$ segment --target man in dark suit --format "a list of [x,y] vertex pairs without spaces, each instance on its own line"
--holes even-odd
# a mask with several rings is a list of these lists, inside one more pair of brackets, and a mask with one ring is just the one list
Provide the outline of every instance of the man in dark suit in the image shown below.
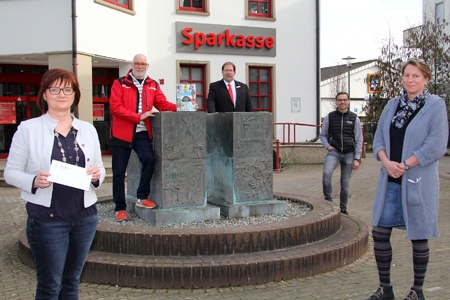
[[222,71],[223,79],[210,84],[208,96],[206,100],[207,111],[208,113],[223,112],[252,112],[253,108],[249,92],[248,86],[242,82],[236,81],[234,79],[236,72],[236,68],[234,64],[230,62],[225,62],[222,67]]

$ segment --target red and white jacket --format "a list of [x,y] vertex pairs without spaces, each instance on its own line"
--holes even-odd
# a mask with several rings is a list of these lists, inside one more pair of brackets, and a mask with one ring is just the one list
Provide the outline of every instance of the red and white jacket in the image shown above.
[[[126,76],[116,79],[112,86],[110,100],[111,124],[111,131],[109,145],[131,147],[133,142],[137,124],[141,123],[140,116],[138,112],[139,98],[139,93],[130,75],[132,70],[130,69]],[[159,84],[148,76],[146,76],[142,94],[142,113],[152,110],[153,106],[160,111],[176,111],[176,104],[168,101],[162,91]],[[152,138],[152,131],[149,117],[144,120],[149,137]]]

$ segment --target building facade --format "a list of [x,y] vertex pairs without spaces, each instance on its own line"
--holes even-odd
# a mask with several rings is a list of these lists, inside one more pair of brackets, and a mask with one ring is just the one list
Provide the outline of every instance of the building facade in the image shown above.
[[[229,0],[225,1],[195,0],[138,1],[134,0],[73,0],[69,1],[53,0],[22,0],[18,1],[0,1],[0,24],[2,40],[0,48],[0,157],[6,157],[12,137],[20,121],[40,115],[36,107],[36,96],[43,73],[50,68],[64,68],[75,72],[80,82],[82,96],[77,114],[79,118],[93,123],[99,133],[103,153],[109,153],[107,139],[109,135],[109,91],[114,79],[127,73],[130,67],[130,61],[137,52],[147,55],[149,66],[148,74],[159,83],[169,101],[176,102],[176,83],[191,83],[196,85],[197,101],[201,109],[205,110],[209,83],[221,79],[221,67],[224,62],[231,61],[236,65],[236,80],[248,83],[254,107],[257,111],[273,113],[274,122],[298,122],[312,124],[320,124],[319,22],[320,1],[298,0],[285,1],[267,0]],[[316,136],[316,128],[308,127],[296,133],[297,140],[306,140]],[[281,128],[274,128],[274,138],[281,134]]]
[[349,92],[348,87],[348,79],[350,74],[350,110],[355,113],[360,117],[364,117],[365,113],[363,109],[371,95],[381,90],[381,80],[378,73],[379,69],[376,65],[376,60],[374,59],[369,61],[357,62],[351,64],[350,71],[346,65],[341,65],[323,68],[321,70],[321,78],[322,80],[320,84],[321,102],[321,118],[323,119],[327,114],[336,109],[335,101],[335,97],[338,92]]

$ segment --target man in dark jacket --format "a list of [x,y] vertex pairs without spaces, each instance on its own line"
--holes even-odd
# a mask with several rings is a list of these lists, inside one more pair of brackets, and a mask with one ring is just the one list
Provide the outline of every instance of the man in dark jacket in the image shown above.
[[234,79],[236,72],[236,68],[234,64],[230,62],[225,62],[222,67],[222,71],[223,79],[210,84],[208,96],[206,100],[207,111],[208,113],[223,112],[252,112],[253,108],[249,92],[248,86],[242,82],[236,81]]
[[129,219],[126,209],[124,179],[132,148],[136,153],[142,165],[140,181],[137,191],[137,201],[136,206],[148,208],[153,208],[157,205],[148,198],[150,191],[150,182],[154,171],[155,159],[153,149],[151,144],[152,134],[149,117],[153,117],[156,112],[152,110],[153,106],[160,111],[176,111],[176,105],[168,101],[156,81],[146,75],[149,66],[145,54],[136,54],[133,59],[131,67],[126,76],[116,79],[113,84],[111,91],[110,104],[110,110],[112,118],[110,144],[112,148],[113,196],[115,204],[116,220],[120,222]]
[[326,116],[322,125],[321,132],[319,136],[322,144],[328,151],[324,164],[322,181],[324,197],[327,201],[332,201],[332,174],[340,162],[341,168],[341,174],[340,207],[341,213],[348,214],[347,210],[347,206],[349,194],[349,184],[352,170],[357,170],[360,164],[362,148],[362,133],[360,121],[356,114],[348,110],[350,100],[348,94],[344,92],[339,92],[336,97],[336,103],[337,109]]

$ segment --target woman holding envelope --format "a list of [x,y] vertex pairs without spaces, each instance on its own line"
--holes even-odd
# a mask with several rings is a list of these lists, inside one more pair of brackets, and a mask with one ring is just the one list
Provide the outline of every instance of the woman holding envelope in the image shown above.
[[[89,123],[79,120],[72,114],[80,100],[80,91],[78,82],[73,73],[62,69],[51,69],[46,72],[42,79],[37,99],[37,106],[44,114],[39,117],[21,122],[13,138],[4,173],[6,182],[22,190],[21,198],[27,201],[26,208],[28,215],[26,233],[33,255],[37,278],[36,299],[78,299],[79,279],[90,247],[96,231],[97,222],[96,195],[94,189],[99,187],[105,178],[105,170],[103,166],[99,141],[96,129]],[[66,185],[55,183],[64,181],[66,176],[73,176],[73,182],[88,181],[86,191],[70,184]],[[57,161],[52,165],[63,169],[55,176],[50,176],[52,161]],[[69,171],[73,168],[84,168],[86,174]]]

